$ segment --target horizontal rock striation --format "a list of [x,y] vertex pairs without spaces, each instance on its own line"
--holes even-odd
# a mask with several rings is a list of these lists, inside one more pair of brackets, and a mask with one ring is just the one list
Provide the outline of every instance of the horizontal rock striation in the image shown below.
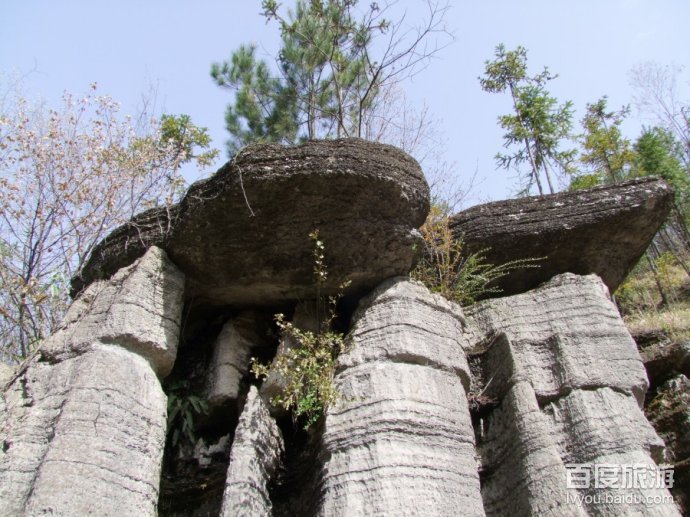
[[690,513],[690,379],[682,374],[673,377],[661,385],[650,402],[645,406],[645,413],[650,422],[665,442],[667,447],[666,461],[674,466],[674,485],[672,492],[684,514]]
[[165,377],[172,369],[177,352],[183,296],[185,285],[184,277],[161,249],[152,246],[144,256],[131,265],[116,272],[109,281],[94,282],[73,302],[60,326],[41,348],[41,355],[48,360],[57,361],[86,352],[95,343],[113,344],[130,349],[147,359],[160,377]]
[[16,374],[2,395],[6,408],[0,427],[0,514],[5,515],[152,515],[156,513],[161,463],[165,438],[167,401],[156,374],[168,371],[175,357],[182,305],[183,278],[160,250],[154,248],[129,268],[114,275],[110,282],[95,284],[72,307],[59,332],[49,338],[37,355]]
[[288,300],[313,298],[313,259],[308,234],[317,228],[327,248],[329,278],[323,286],[323,294],[334,293],[344,279],[351,280],[351,292],[372,288],[387,277],[407,273],[413,265],[420,238],[416,229],[423,223],[429,208],[429,190],[419,165],[410,157],[394,147],[355,139],[311,142],[292,147],[267,144],[247,147],[213,176],[193,184],[178,205],[146,212],[116,230],[97,246],[82,270],[72,281],[73,289],[79,291],[96,279],[107,278],[120,268],[128,265],[151,245],[162,247],[188,277],[187,297],[211,303],[242,305],[268,305]]
[[351,349],[340,357],[340,370],[335,379],[343,399],[337,406],[328,410],[322,440],[322,457],[326,458],[318,495],[318,513],[322,515],[352,515],[375,514],[408,515],[417,513],[431,515],[483,515],[475,457],[474,438],[466,398],[469,376],[469,368],[463,350],[465,344],[464,319],[458,307],[437,296],[432,295],[421,285],[402,278],[385,282],[360,304],[350,335]]
[[255,387],[251,387],[235,433],[235,437],[231,451],[220,516],[252,516],[271,515],[272,507],[268,492],[268,487],[280,464],[284,448],[282,435]]
[[581,191],[514,199],[475,206],[452,217],[451,228],[455,237],[464,239],[464,252],[471,253],[485,250],[486,263],[500,265],[516,259],[543,258],[538,268],[521,268],[496,282],[506,295],[528,291],[558,274],[569,272],[582,275],[597,274],[613,293],[642,255],[669,213],[673,199],[673,191],[665,182],[655,178],[644,178],[620,184]]
[[[646,375],[634,343],[608,296],[607,289],[597,277],[566,274],[556,277],[538,289],[519,295],[483,302],[466,312],[479,329],[475,355],[482,365],[480,388],[490,407],[485,409],[479,423],[479,450],[482,460],[482,494],[487,515],[548,515],[615,515],[639,512],[649,515],[678,515],[674,503],[646,507],[640,500],[644,497],[669,497],[666,488],[595,488],[594,483],[582,490],[569,489],[565,482],[569,466],[582,465],[594,472],[594,465],[645,466],[656,469],[655,459],[661,462],[664,444],[644,417],[641,408],[647,387]],[[626,505],[597,503],[577,504],[575,496],[597,496],[602,498],[611,497],[638,497]]]
[[258,325],[259,315],[252,311],[246,311],[232,318],[225,323],[213,346],[213,353],[205,380],[206,389],[205,398],[211,411],[218,409],[226,409],[235,403],[246,388],[245,383],[253,355],[265,347],[266,337],[259,335]]

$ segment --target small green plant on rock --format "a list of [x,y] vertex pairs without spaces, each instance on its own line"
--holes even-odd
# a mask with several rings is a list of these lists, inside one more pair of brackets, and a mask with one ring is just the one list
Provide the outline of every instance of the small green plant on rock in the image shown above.
[[539,258],[514,260],[500,265],[494,265],[485,262],[486,249],[470,254],[465,253],[462,239],[456,238],[449,225],[449,216],[439,205],[433,205],[425,223],[420,230],[424,241],[424,250],[422,258],[411,274],[412,278],[425,284],[428,289],[464,306],[470,305],[483,298],[502,292],[494,282],[516,269],[538,267]]
[[194,431],[194,415],[205,414],[208,412],[207,403],[199,397],[190,393],[189,381],[178,381],[171,384],[168,392],[167,417],[168,433],[171,447],[175,447],[184,441],[190,445],[194,445],[196,441],[196,437]]
[[[328,275],[325,263],[325,246],[317,231],[313,231],[309,236],[313,243],[314,273],[317,291],[317,312],[318,330],[314,332],[300,329],[285,319],[284,314],[275,314],[275,320],[281,334],[281,343],[276,357],[273,363],[269,365],[259,363],[256,359],[252,359],[251,371],[258,378],[266,378],[272,373],[277,374],[282,381],[282,390],[270,400],[273,405],[291,412],[295,422],[302,421],[305,431],[318,421],[328,407],[337,402],[339,394],[333,382],[338,355],[344,350],[344,337],[342,333],[332,331],[331,327],[336,315],[336,305],[341,295],[331,296],[324,301],[321,296],[321,288]],[[341,292],[349,283],[341,284]],[[323,307],[325,315],[318,314]]]

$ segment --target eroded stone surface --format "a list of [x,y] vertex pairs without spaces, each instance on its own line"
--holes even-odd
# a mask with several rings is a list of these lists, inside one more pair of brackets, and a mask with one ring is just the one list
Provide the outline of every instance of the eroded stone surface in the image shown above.
[[110,282],[95,285],[70,310],[60,329],[18,373],[3,394],[5,408],[0,427],[0,513],[4,515],[155,515],[166,426],[166,399],[156,375],[169,369],[176,351],[181,307],[183,278],[160,250],[153,249],[131,267],[114,275]]
[[[487,515],[614,515],[639,513],[646,515],[679,515],[674,503],[645,506],[642,502],[645,497],[669,497],[666,488],[609,488],[592,486],[582,490],[568,489],[565,484],[568,465],[583,464],[593,470],[595,464],[656,466],[655,461],[663,461],[663,443],[640,410],[647,387],[646,375],[633,341],[607,294],[607,289],[597,277],[563,274],[537,289],[523,294],[480,303],[466,312],[478,328],[473,360],[481,363],[478,389],[490,404],[478,413],[478,448],[482,461],[482,494]],[[638,497],[624,504],[605,503],[577,504],[576,496]]]
[[501,393],[509,385],[524,380],[532,385],[538,397],[543,400],[558,397],[573,389],[581,388],[586,389],[607,386],[633,395],[641,407],[648,385],[647,377],[634,341],[625,326],[600,279],[593,275],[584,277],[564,273],[538,289],[523,294],[483,302],[469,309],[468,313],[481,330],[481,339],[488,335],[489,341],[479,345],[488,348],[486,354],[494,380],[489,388],[490,392]]
[[272,506],[268,493],[268,485],[280,463],[284,447],[281,433],[255,387],[251,387],[237,427],[231,451],[221,512],[221,516],[254,516],[271,515]]
[[385,282],[361,303],[350,335],[351,349],[340,358],[341,371],[335,378],[343,399],[337,406],[329,409],[325,421],[322,456],[326,458],[318,495],[318,513],[326,515],[392,514],[457,515],[459,510],[466,515],[483,515],[474,450],[474,436],[467,406],[464,382],[469,378],[469,369],[463,351],[465,346],[464,319],[458,308],[430,293],[421,285],[402,278]]
[[538,268],[517,269],[497,282],[505,294],[514,294],[527,291],[559,274],[569,272],[585,275],[593,273],[599,276],[613,293],[641,256],[668,215],[673,199],[673,192],[667,184],[655,178],[644,178],[613,186],[601,187],[588,190],[507,200],[475,206],[454,216],[451,221],[451,228],[456,237],[464,236],[464,252],[471,253],[486,250],[485,256],[488,263],[500,265],[516,259],[545,257]]
[[233,318],[226,323],[215,341],[213,355],[207,377],[207,388],[206,399],[211,409],[225,406],[237,400],[243,388],[243,382],[249,371],[252,354],[264,345],[265,336],[259,336],[256,324],[256,315],[251,311],[247,311]]
[[106,345],[96,345],[85,354],[51,365],[39,363],[32,365],[5,393],[7,404],[7,419],[0,433],[0,442],[6,443],[6,452],[0,459],[0,512],[4,515],[35,515],[48,513],[62,515],[153,515],[158,501],[158,487],[166,423],[166,398],[154,373],[145,359],[123,349]]
[[655,396],[645,408],[645,413],[656,430],[666,443],[667,461],[674,466],[675,479],[673,493],[685,515],[690,511],[690,380],[684,375],[680,374],[670,379],[658,389]]
[[664,331],[632,333],[637,345],[651,384],[657,386],[669,379],[679,374],[690,376],[690,340],[674,340],[665,335]]
[[156,245],[164,249],[188,277],[188,297],[217,303],[264,305],[287,300],[313,298],[313,269],[312,246],[307,235],[317,228],[326,246],[329,276],[323,287],[323,294],[336,291],[343,279],[352,281],[350,291],[361,291],[373,287],[386,278],[408,272],[415,258],[419,235],[416,230],[423,222],[429,209],[429,190],[419,165],[405,153],[393,147],[355,139],[312,141],[291,148],[270,144],[247,147],[213,176],[192,185],[180,203],[173,208],[146,212],[112,233],[98,246],[72,286],[78,291],[96,279],[109,276],[117,269],[128,265],[149,246]]
[[172,368],[176,355],[180,329],[180,318],[185,284],[184,277],[161,249],[152,246],[141,259],[114,274],[110,280],[94,282],[72,304],[59,328],[41,347],[41,356],[51,361],[57,361],[85,352],[95,343],[114,344],[131,350],[148,359],[156,372],[162,377],[166,376]]

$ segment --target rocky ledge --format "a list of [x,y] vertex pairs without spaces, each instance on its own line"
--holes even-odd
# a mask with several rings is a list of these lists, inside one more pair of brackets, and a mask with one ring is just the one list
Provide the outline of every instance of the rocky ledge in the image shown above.
[[617,185],[595,188],[589,190],[507,200],[475,206],[452,217],[451,226],[454,236],[464,238],[464,249],[468,254],[484,250],[486,262],[499,265],[518,259],[543,258],[539,268],[519,268],[498,282],[504,294],[517,294],[534,288],[558,274],[569,272],[583,275],[598,274],[612,293],[618,287],[646,249],[667,216],[673,200],[673,191],[666,183],[656,178],[642,178]]
[[391,146],[354,139],[311,142],[292,147],[266,144],[247,147],[211,177],[193,184],[178,204],[144,212],[114,231],[97,246],[82,270],[71,282],[75,294],[95,280],[106,278],[143,255],[150,246],[159,246],[187,276],[187,297],[216,304],[264,305],[313,296],[313,262],[308,234],[317,229],[327,248],[329,277],[324,287],[324,294],[334,291],[344,279],[351,280],[351,291],[358,292],[372,288],[383,279],[408,272],[414,261],[420,238],[416,229],[423,223],[429,208],[429,189],[419,165],[405,153]]
[[[453,231],[464,237],[466,252],[492,248],[486,257],[496,265],[520,258],[546,257],[540,269],[517,270],[503,286],[507,295],[463,309],[408,278],[429,204],[428,189],[417,163],[398,149],[355,140],[307,143],[290,149],[268,144],[247,148],[212,177],[193,185],[177,206],[145,212],[111,234],[98,247],[72,285],[79,294],[57,331],[17,370],[0,369],[0,514],[5,515],[401,515],[677,515],[687,509],[690,384],[686,378],[685,344],[643,347],[642,358],[607,291],[617,286],[667,216],[673,193],[661,180],[649,179],[588,191],[501,202],[475,207],[453,218]],[[265,363],[291,343],[272,324],[276,302],[296,329],[316,331],[323,302],[313,290],[314,259],[307,235],[316,228],[325,242],[328,277],[323,294],[335,291],[341,280],[351,279],[354,291],[339,306],[333,328],[344,334],[345,349],[338,359],[334,381],[341,396],[307,432],[297,420],[275,411],[268,397],[272,376],[261,384],[249,371],[252,356]],[[596,476],[598,465],[660,474],[657,466],[672,461],[677,483],[675,503],[659,482],[617,487],[610,483],[569,486],[565,483],[574,467]],[[658,389],[642,411],[650,380]]]

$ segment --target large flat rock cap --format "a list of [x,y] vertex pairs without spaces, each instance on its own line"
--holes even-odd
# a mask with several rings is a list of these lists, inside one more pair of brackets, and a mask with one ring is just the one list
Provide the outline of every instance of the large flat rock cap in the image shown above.
[[578,191],[508,200],[475,206],[452,217],[451,226],[455,238],[464,238],[464,251],[470,253],[485,250],[486,262],[498,265],[517,259],[544,257],[538,268],[517,269],[497,282],[506,295],[528,291],[559,274],[569,272],[582,275],[594,273],[601,277],[610,290],[614,292],[644,252],[668,215],[673,201],[673,191],[664,181],[654,177],[639,179],[620,184]]
[[333,293],[342,281],[351,280],[351,290],[369,289],[388,277],[407,273],[414,263],[419,236],[416,230],[423,222],[429,210],[429,189],[418,163],[398,148],[357,139],[311,141],[292,147],[269,144],[253,145],[241,150],[234,159],[209,178],[193,184],[178,204],[144,212],[114,231],[97,246],[80,273],[72,281],[73,291],[77,292],[96,279],[107,277],[140,257],[151,244],[161,247],[187,276],[187,297],[220,304],[262,305],[314,296],[313,257],[309,233],[317,229],[325,247],[328,278],[321,294]]

